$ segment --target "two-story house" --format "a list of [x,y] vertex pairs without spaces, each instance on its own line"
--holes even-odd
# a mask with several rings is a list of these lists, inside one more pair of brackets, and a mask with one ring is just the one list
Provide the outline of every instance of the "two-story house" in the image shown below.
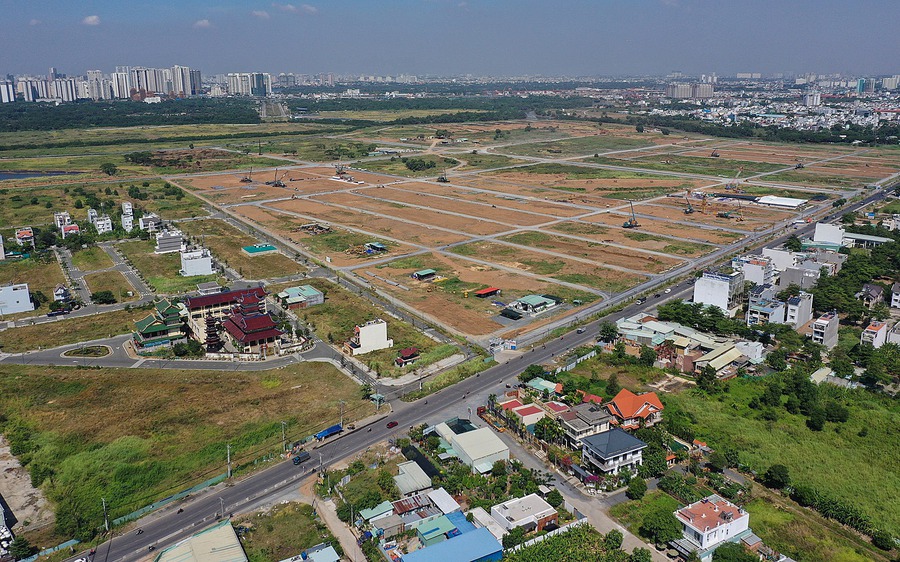
[[683,537],[670,543],[680,554],[686,557],[695,552],[702,562],[708,562],[712,560],[714,549],[727,542],[736,542],[751,534],[749,526],[749,514],[741,508],[714,494],[680,509],[673,513],[682,526]]
[[662,420],[663,406],[657,395],[653,392],[637,394],[623,388],[606,406],[609,412],[615,419],[614,423],[625,429],[635,429],[644,426],[649,427]]
[[572,407],[569,411],[559,414],[558,419],[564,432],[566,444],[571,448],[576,449],[580,447],[582,439],[609,430],[612,417],[605,407],[591,402],[586,402]]
[[642,450],[647,447],[646,443],[619,428],[614,428],[608,431],[596,434],[582,439],[582,464],[589,470],[606,474],[618,474],[621,470],[626,468],[634,472],[642,463]]

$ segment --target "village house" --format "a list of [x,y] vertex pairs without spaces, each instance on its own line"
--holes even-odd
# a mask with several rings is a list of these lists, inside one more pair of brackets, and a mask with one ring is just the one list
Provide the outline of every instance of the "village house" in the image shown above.
[[625,429],[636,429],[643,426],[650,427],[662,420],[663,406],[657,395],[653,392],[635,394],[626,389],[622,389],[606,406],[609,412],[615,419],[614,423]]

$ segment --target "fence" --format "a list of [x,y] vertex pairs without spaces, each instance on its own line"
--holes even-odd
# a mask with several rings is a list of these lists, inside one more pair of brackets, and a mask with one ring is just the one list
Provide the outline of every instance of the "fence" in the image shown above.
[[519,550],[538,543],[550,537],[558,535],[578,526],[585,525],[589,525],[588,519],[584,518],[583,519],[579,519],[540,536],[520,544],[510,549],[506,550],[506,554],[515,552]]
[[592,358],[597,355],[596,349],[590,352],[573,360],[572,362],[562,367],[557,368],[554,372],[554,374],[559,374],[565,371],[569,371],[575,367],[575,366],[584,361]]
[[80,541],[72,539],[61,544],[51,548],[47,549],[41,551],[37,554],[28,558],[20,560],[19,562],[33,562],[42,556],[46,556],[55,552],[68,548],[73,547],[78,544],[80,544]]
[[118,525],[136,519],[149,512],[181,499],[193,493],[195,493],[207,487],[220,483],[226,479],[227,474],[221,474],[206,481],[149,505],[114,520],[112,525]]

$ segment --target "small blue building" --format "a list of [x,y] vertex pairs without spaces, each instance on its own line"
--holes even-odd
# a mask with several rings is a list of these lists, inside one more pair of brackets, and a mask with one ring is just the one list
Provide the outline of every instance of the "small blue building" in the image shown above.
[[433,545],[402,556],[402,562],[498,562],[502,559],[503,551],[501,543],[485,528],[478,528],[470,532],[466,532]]

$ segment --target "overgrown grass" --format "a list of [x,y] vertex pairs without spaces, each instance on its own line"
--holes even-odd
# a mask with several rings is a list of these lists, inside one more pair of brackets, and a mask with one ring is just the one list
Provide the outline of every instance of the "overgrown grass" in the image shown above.
[[0,428],[9,441],[13,452],[30,471],[34,484],[41,486],[56,507],[57,529],[62,536],[85,538],[102,526],[102,508],[94,498],[107,497],[111,518],[124,515],[151,502],[223,472],[226,444],[231,443],[232,461],[241,467],[281,449],[281,421],[286,420],[289,440],[301,439],[339,420],[341,399],[345,401],[345,421],[359,419],[375,410],[369,401],[362,401],[357,386],[329,364],[298,363],[273,372],[251,372],[172,370],[88,369],[0,365],[0,409],[6,414]]
[[[91,293],[106,291],[111,291],[118,302],[127,302],[135,300],[140,297],[136,290],[128,281],[123,274],[117,271],[106,272],[90,274],[85,276],[84,280]],[[129,291],[133,294],[128,295]]]
[[427,396],[457,383],[497,364],[493,359],[487,359],[479,356],[439,374],[422,385],[422,390],[412,392],[402,397],[403,401],[413,401]]
[[192,238],[194,242],[208,248],[216,258],[238,272],[243,278],[256,280],[280,277],[298,273],[305,268],[279,252],[268,253],[257,256],[252,256],[245,253],[241,248],[259,243],[260,241],[240,231],[226,222],[215,219],[188,221],[181,224],[181,229]]
[[566,139],[548,142],[542,142],[516,145],[502,148],[502,150],[516,155],[539,157],[557,157],[557,158],[586,155],[592,153],[610,150],[643,147],[651,144],[650,139],[632,138],[624,136],[601,135]]
[[610,510],[610,515],[622,522],[629,531],[638,536],[642,535],[640,529],[645,519],[652,514],[661,511],[672,513],[681,506],[673,497],[661,491],[648,492],[640,501],[629,501],[613,506]]
[[524,163],[523,160],[516,159],[501,155],[493,154],[477,153],[479,154],[465,154],[453,155],[458,159],[466,163],[458,169],[462,170],[485,169],[504,167]]
[[156,292],[162,294],[181,294],[196,290],[197,284],[217,280],[217,275],[185,277],[178,275],[181,268],[180,254],[176,252],[164,254],[154,254],[154,241],[134,241],[121,243],[117,246],[121,251],[142,274]]
[[431,176],[438,177],[444,169],[457,165],[459,162],[453,158],[440,156],[431,154],[423,154],[407,157],[411,159],[422,160],[426,162],[432,162],[436,165],[430,168],[416,171],[409,169],[401,157],[392,157],[388,159],[367,161],[356,164],[353,167],[370,171],[402,176],[407,177],[415,177],[419,178]]
[[[8,260],[0,261],[0,284],[7,284],[28,283],[30,292],[40,291],[52,301],[52,293],[56,286],[66,282],[61,269],[53,253],[49,252],[25,260]],[[14,246],[7,246],[7,251],[13,250]]]
[[7,353],[17,353],[41,348],[45,349],[84,341],[88,341],[131,332],[134,328],[134,321],[143,318],[148,312],[134,308],[133,310],[120,310],[78,317],[64,317],[52,322],[8,329],[0,332],[0,346]]
[[242,537],[241,541],[248,558],[252,562],[275,562],[289,558],[308,548],[324,542],[329,543],[341,554],[341,546],[324,523],[317,517],[311,505],[296,503],[288,503],[275,505],[270,511],[245,520],[236,521],[235,524],[248,526],[252,530]]
[[664,395],[664,404],[688,412],[696,422],[694,426],[698,438],[708,441],[713,448],[732,447],[740,451],[741,462],[760,474],[773,464],[780,463],[788,467],[793,482],[812,486],[854,506],[870,517],[875,525],[896,535],[900,534],[900,511],[893,508],[900,500],[900,474],[893,468],[900,465],[900,449],[883,445],[893,441],[900,417],[900,405],[888,398],[874,395],[863,390],[849,391],[826,385],[820,386],[820,393],[845,405],[850,411],[850,420],[842,424],[828,424],[823,432],[813,432],[806,427],[804,417],[779,410],[777,421],[766,421],[747,404],[762,392],[761,383],[755,381],[733,380],[728,393],[712,398],[693,392]]
[[96,247],[90,247],[90,248],[79,250],[73,253],[72,258],[72,264],[81,271],[93,271],[110,268],[114,265],[110,257],[102,248]]
[[[514,169],[518,173],[541,174],[564,174],[567,179],[577,180],[586,179],[655,179],[670,180],[671,178],[664,176],[655,175],[651,173],[611,170],[605,169],[554,163],[543,163]],[[506,172],[500,171],[495,173],[501,174]]]

